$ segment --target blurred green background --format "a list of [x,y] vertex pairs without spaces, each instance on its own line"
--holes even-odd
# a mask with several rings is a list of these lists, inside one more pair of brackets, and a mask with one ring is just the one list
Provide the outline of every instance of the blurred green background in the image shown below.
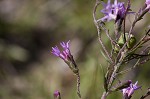
[[[76,78],[66,64],[60,59],[51,54],[51,47],[59,44],[59,42],[71,40],[70,47],[71,45],[71,51],[74,56],[77,63],[79,67],[81,76],[81,91],[83,99],[100,99],[101,94],[102,96],[103,86],[102,71],[100,67],[100,64],[106,68],[107,64],[100,52],[100,45],[98,42],[96,29],[93,23],[92,12],[95,0],[0,0],[0,99],[53,99],[53,93],[56,89],[60,91],[63,99],[77,99],[76,90]],[[148,87],[150,87],[150,79],[149,75],[150,71],[149,62],[134,70],[121,77],[123,80],[130,79],[134,82],[138,80],[140,85],[142,86],[142,89],[137,91],[133,97],[133,99],[137,99],[137,97],[143,95]],[[149,17],[149,13],[142,21],[137,24],[134,30],[134,34],[139,38],[148,25],[150,21]],[[131,0],[132,4],[131,8],[135,11],[141,7],[144,3],[144,1],[140,0],[137,3],[137,0]],[[113,94],[108,97],[110,99],[121,99],[122,92],[118,92]],[[112,27],[113,22],[109,22],[108,26],[112,32],[113,25]],[[104,36],[104,41],[107,46],[109,44],[108,39]],[[127,31],[131,22],[130,23],[130,20],[127,24]],[[103,17],[98,10],[99,17]],[[129,20],[133,18],[130,16]]]

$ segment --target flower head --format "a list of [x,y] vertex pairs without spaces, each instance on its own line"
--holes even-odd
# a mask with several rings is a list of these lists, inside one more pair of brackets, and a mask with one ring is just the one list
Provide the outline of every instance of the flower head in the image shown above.
[[[146,2],[145,3],[147,7],[146,8],[146,9],[150,9],[150,0],[146,0]],[[150,10],[149,11],[150,13]]]
[[61,52],[57,46],[53,47],[52,48],[52,52],[55,56],[59,57],[64,60],[64,61],[75,74],[78,74],[78,70],[79,71],[75,62],[72,55],[71,54],[69,46],[69,42],[71,41],[66,42],[68,43],[62,42],[60,44],[63,49]]
[[69,47],[69,42],[71,41],[66,42],[68,43],[62,42],[60,43],[61,47],[62,45],[63,51],[60,51],[57,46],[53,47],[52,48],[52,52],[54,55],[59,57],[65,61],[67,61],[71,55]]
[[150,4],[150,0],[146,0],[146,2],[145,2],[148,6]]
[[54,93],[54,99],[61,99],[60,93],[57,89]]
[[113,5],[112,3],[111,5],[110,0],[108,0],[107,4],[103,3],[104,9],[101,10],[102,13],[106,15],[102,18],[100,19],[103,21],[109,21],[113,19],[117,21],[117,20],[122,19],[125,17],[126,8],[125,7],[124,2],[119,2],[116,0],[115,0]]
[[124,96],[131,97],[135,90],[137,90],[142,87],[137,86],[138,81],[137,80],[135,84],[131,83],[129,87],[122,89],[122,92]]

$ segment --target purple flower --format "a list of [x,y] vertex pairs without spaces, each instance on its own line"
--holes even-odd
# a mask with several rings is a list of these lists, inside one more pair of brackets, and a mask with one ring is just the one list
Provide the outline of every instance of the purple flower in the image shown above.
[[142,87],[137,86],[138,81],[137,80],[135,84],[133,84],[131,83],[129,87],[122,89],[122,92],[124,96],[131,97],[135,90],[137,90]]
[[106,15],[102,18],[100,19],[103,21],[109,21],[114,18],[111,13],[112,13],[112,3],[111,5],[110,0],[108,0],[107,4],[103,3],[102,3],[104,7],[105,8],[100,11],[104,14]]
[[116,0],[115,0],[113,5],[112,3],[111,5],[110,0],[108,0],[107,4],[103,3],[104,9],[101,10],[102,13],[106,15],[102,18],[100,20],[104,21],[108,21],[113,20],[113,19],[117,21],[117,20],[122,19],[125,17],[126,8],[125,7],[124,2],[119,2]]
[[146,0],[145,4],[146,3],[148,5],[150,5],[150,0]]
[[[150,9],[150,0],[146,0],[145,5],[146,3],[147,8],[146,6],[146,9]],[[150,12],[150,11],[149,10],[149,12]]]
[[67,60],[70,59],[71,55],[72,56],[70,52],[69,46],[69,42],[71,41],[66,42],[68,43],[62,42],[60,43],[61,47],[62,45],[63,51],[60,51],[57,46],[53,47],[52,48],[52,52],[54,55],[59,57],[65,61],[69,61]]
[[60,93],[57,89],[54,93],[54,99],[61,99]]
[[66,42],[68,43],[62,42],[60,44],[63,49],[62,51],[59,50],[57,46],[53,47],[52,48],[52,52],[55,56],[59,57],[64,60],[64,61],[75,74],[78,74],[78,70],[79,71],[75,62],[72,55],[71,54],[69,46],[69,42],[71,41]]

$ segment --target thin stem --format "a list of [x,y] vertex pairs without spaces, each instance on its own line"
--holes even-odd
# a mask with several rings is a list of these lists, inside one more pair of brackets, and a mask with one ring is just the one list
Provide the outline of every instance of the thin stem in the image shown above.
[[140,59],[138,59],[134,66],[125,70],[122,71],[116,74],[116,75],[123,74],[124,74],[130,71],[138,66]]
[[138,65],[143,64],[149,61],[150,59],[150,58],[148,58],[144,60],[139,63],[140,64]]
[[130,35],[135,25],[138,21],[142,19],[142,17],[150,10],[148,9],[144,9],[142,13],[139,15],[139,13],[136,15],[134,20],[132,24],[130,29],[129,33]]
[[139,99],[144,99],[149,96],[150,96],[150,88],[148,88],[148,92],[143,96]]
[[[149,61],[150,58],[145,59],[144,61],[140,62],[141,59],[138,59],[134,66],[125,70],[121,71],[122,72],[117,73],[117,75],[126,73],[130,71],[135,68],[141,64],[146,62]],[[140,53],[143,54],[145,50],[147,50],[150,46],[148,46]]]
[[111,42],[114,46],[118,44],[117,43],[115,40],[113,40],[109,33],[109,30],[104,27],[101,27],[104,29],[107,36]]
[[125,56],[126,52],[122,52],[121,58],[120,58],[118,63],[114,66],[114,70],[112,74],[111,75],[108,86],[108,89],[110,89],[115,79],[116,73],[119,71],[120,67],[121,66],[126,55]]
[[[96,0],[96,3],[94,7],[93,13],[93,17],[95,25],[97,29],[99,41],[104,51],[111,62],[112,64],[113,62],[113,61],[110,54],[108,52],[102,41],[101,37],[99,24],[96,19],[96,11],[97,7],[100,3],[100,1]],[[101,23],[101,22],[100,21],[100,23]]]
[[80,99],[81,99],[80,86],[80,75],[78,71],[77,76],[77,94],[79,98]]
[[106,99],[109,93],[107,92],[103,92],[103,94],[101,98],[102,99]]

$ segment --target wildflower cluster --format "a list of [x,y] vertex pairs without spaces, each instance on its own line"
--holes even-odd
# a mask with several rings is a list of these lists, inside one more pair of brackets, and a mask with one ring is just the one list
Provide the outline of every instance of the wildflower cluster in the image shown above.
[[[120,90],[122,90],[124,99],[130,99],[135,90],[141,88],[137,86],[137,81],[134,85],[130,81],[125,84],[125,87],[124,84],[120,87],[114,88],[114,82],[118,76],[120,74],[121,74],[125,73],[150,60],[149,56],[150,56],[149,52],[150,48],[150,46],[145,46],[145,43],[148,43],[150,40],[150,29],[148,29],[143,37],[141,37],[141,40],[137,41],[136,37],[133,33],[133,30],[137,22],[142,20],[145,14],[146,15],[150,10],[150,0],[145,0],[145,6],[143,3],[143,7],[140,8],[138,12],[131,12],[131,5],[130,0],[127,0],[127,5],[123,2],[118,2],[118,0],[114,0],[114,3],[111,3],[111,0],[108,0],[107,4],[102,1],[97,1],[94,8],[93,16],[94,22],[96,26],[98,34],[99,41],[102,47],[104,56],[109,62],[108,68],[104,78],[104,87],[105,91],[103,94],[101,99],[106,99],[106,98],[112,91],[114,92]],[[112,48],[109,52],[103,42],[101,35],[104,31],[106,35],[107,36],[111,43]],[[126,17],[129,13],[130,14],[135,17],[131,25],[129,30],[126,30]],[[97,19],[96,18],[96,10],[99,5],[101,2],[104,8],[100,11],[104,14],[104,17]],[[112,20],[114,20],[114,32],[113,36],[110,35],[109,30],[105,25],[107,23]],[[136,61],[134,65],[130,68],[126,70],[120,70],[120,68],[125,66],[129,64],[132,60]]]

